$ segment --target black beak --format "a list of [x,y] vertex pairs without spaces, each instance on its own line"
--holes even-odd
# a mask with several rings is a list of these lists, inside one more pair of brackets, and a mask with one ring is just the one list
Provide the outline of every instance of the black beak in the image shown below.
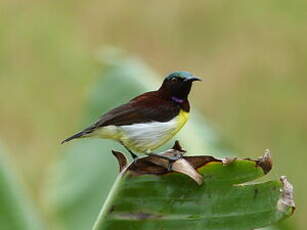
[[202,79],[196,76],[192,76],[190,77],[185,79],[184,81],[192,81],[190,82],[197,81],[202,81]]

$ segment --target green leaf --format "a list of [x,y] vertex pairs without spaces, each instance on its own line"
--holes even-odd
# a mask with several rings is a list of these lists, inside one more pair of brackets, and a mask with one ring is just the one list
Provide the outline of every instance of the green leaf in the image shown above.
[[[64,229],[82,230],[90,228],[95,220],[99,211],[111,188],[117,174],[117,166],[110,151],[111,149],[124,150],[120,145],[109,140],[99,140],[83,139],[70,142],[63,146],[64,152],[60,154],[61,159],[52,170],[50,181],[47,190],[47,202],[46,206],[51,207],[56,215],[57,221]],[[85,127],[97,119],[101,114],[141,93],[158,88],[161,82],[156,74],[140,60],[132,57],[127,57],[122,53],[116,49],[110,48],[101,52],[100,58],[103,65],[103,70],[99,79],[95,81],[93,86],[90,90],[89,100],[85,115],[80,129]],[[196,109],[192,108],[191,119],[178,135],[176,136],[191,153],[196,152],[224,152],[218,151],[219,147],[218,138],[214,135],[204,119],[198,114]],[[175,140],[171,140],[168,145],[161,148],[166,149],[172,145]],[[78,131],[77,129],[71,132]]]
[[249,230],[270,225],[292,214],[294,210],[294,203],[292,199],[292,187],[284,177],[279,181],[272,181],[256,184],[242,184],[263,176],[271,169],[271,160],[267,155],[260,160],[240,159],[227,162],[209,156],[189,157],[184,157],[203,177],[204,183],[200,186],[187,176],[173,172],[157,173],[157,169],[153,169],[152,163],[144,166],[144,162],[149,160],[142,158],[141,162],[133,163],[124,171],[120,174],[110,193],[109,197],[104,206],[93,229],[97,230],[110,229],[140,229],[145,230],[166,229],[170,230],[174,229],[239,230]]
[[42,223],[34,209],[34,208],[27,196],[24,189],[20,183],[13,171],[11,165],[6,157],[5,152],[2,146],[0,146],[0,211],[0,228],[4,230],[36,230],[45,229],[42,227]]

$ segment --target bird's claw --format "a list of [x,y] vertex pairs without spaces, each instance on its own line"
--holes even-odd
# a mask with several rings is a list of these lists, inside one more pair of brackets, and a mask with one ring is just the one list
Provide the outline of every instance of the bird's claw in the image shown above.
[[168,160],[168,166],[167,168],[169,172],[172,171],[172,167],[174,163],[175,162],[183,157],[183,154],[179,153],[177,153],[172,156],[161,155],[153,153],[150,153],[147,155],[151,156],[164,159],[167,160]]

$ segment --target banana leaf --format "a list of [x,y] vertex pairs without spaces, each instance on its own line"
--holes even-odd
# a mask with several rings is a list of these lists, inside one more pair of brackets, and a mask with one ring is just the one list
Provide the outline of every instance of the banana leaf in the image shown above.
[[[189,164],[176,164],[179,160],[173,164],[173,169],[170,173],[166,164],[161,163],[164,159],[158,161],[148,157],[132,162],[127,168],[124,156],[116,152],[122,170],[109,195],[95,224],[93,230],[116,229],[150,230],[161,229],[176,230],[180,229],[233,230],[249,230],[266,226],[273,224],[291,215],[295,208],[292,195],[293,189],[285,176],[278,180],[261,183],[246,183],[265,175],[271,170],[272,164],[269,152],[257,160],[229,158],[221,159],[210,156],[186,156],[182,160]],[[196,172],[200,177],[195,176]]]

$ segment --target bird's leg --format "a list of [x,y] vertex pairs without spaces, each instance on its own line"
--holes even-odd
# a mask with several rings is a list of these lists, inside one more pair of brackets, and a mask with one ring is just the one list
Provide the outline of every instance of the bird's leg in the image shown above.
[[121,142],[121,143],[130,154],[134,161],[139,157],[134,153],[125,145]]
[[168,156],[162,155],[155,153],[148,153],[145,155],[152,156],[164,159],[171,161],[176,161],[180,159],[181,157],[182,159],[183,154],[177,154],[173,156]]

